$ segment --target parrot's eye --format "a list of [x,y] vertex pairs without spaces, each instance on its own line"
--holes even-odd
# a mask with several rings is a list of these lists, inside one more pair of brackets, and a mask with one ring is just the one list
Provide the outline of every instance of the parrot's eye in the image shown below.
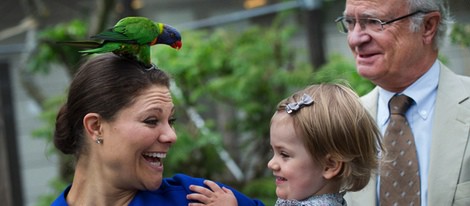
[[170,33],[170,37],[174,38],[175,36],[175,34],[174,33]]

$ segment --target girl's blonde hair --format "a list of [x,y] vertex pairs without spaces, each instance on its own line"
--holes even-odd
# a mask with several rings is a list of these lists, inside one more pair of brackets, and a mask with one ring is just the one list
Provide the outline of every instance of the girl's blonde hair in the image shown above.
[[383,149],[380,141],[381,135],[375,121],[362,105],[358,96],[353,90],[346,86],[339,84],[321,84],[310,86],[293,94],[279,103],[277,108],[278,112],[284,112],[286,105],[293,102],[298,102],[304,94],[311,96],[314,102],[312,105],[305,106],[294,112],[291,115],[297,135],[301,138],[314,161],[324,167],[327,155],[336,160],[344,162],[340,172],[336,177],[341,181],[341,191],[358,191],[365,187],[369,181],[373,173],[378,168],[379,158],[379,151]]

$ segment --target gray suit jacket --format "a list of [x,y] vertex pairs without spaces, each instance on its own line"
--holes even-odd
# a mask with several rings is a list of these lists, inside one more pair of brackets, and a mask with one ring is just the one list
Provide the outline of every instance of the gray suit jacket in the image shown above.
[[[470,77],[461,76],[454,73],[442,64],[441,65],[440,76],[437,93],[433,123],[428,184],[428,206],[470,206],[470,96]],[[346,194],[346,199],[349,206],[376,206],[376,177],[373,177],[367,186],[362,190],[358,192],[350,192]],[[378,87],[376,88],[369,93],[361,98],[365,107],[366,107],[375,119],[377,115]]]

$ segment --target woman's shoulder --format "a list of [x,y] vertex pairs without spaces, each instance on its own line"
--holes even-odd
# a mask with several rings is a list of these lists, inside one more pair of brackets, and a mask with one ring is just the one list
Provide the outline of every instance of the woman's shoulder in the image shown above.
[[133,200],[129,205],[131,206],[144,205],[148,205],[151,203],[158,203],[158,205],[167,206],[182,205],[186,205],[190,202],[186,199],[186,195],[192,193],[189,189],[189,185],[202,185],[204,180],[201,178],[197,178],[182,174],[178,174],[167,178],[163,178],[161,186],[157,190],[151,191],[139,191],[136,195]]
[[[135,197],[133,202],[139,202],[139,204],[130,204],[133,205],[145,205],[151,202],[158,202],[159,204],[165,206],[186,205],[190,202],[186,198],[187,195],[193,193],[189,188],[190,185],[196,185],[200,186],[207,187],[204,183],[205,178],[194,177],[183,174],[175,174],[173,177],[164,178],[160,187],[160,188],[154,191],[140,191]],[[239,204],[239,205],[254,206],[265,206],[261,201],[250,198],[230,187],[220,183],[216,183],[221,187],[223,186],[232,190]]]
[[71,185],[70,185],[54,200],[55,201],[51,203],[51,206],[68,206],[67,202],[65,197],[66,197],[69,191],[70,191]]

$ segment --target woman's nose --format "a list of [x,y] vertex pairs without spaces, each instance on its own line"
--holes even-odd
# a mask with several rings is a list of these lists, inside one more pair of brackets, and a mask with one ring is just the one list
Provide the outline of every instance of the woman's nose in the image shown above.
[[177,138],[177,137],[176,133],[174,129],[171,125],[167,125],[164,130],[161,134],[159,138],[159,141],[163,143],[168,143],[172,144],[176,142]]

